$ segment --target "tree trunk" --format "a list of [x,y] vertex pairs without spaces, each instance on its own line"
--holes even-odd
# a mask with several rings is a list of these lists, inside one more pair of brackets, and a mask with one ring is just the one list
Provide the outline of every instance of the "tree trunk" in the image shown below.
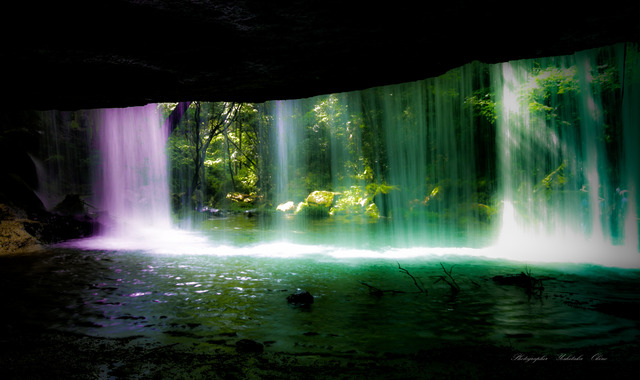
[[226,146],[228,161],[228,167],[231,178],[232,185],[233,191],[236,191],[236,187],[233,168],[232,159],[230,151],[229,137],[228,132],[228,128],[225,128],[225,138]]

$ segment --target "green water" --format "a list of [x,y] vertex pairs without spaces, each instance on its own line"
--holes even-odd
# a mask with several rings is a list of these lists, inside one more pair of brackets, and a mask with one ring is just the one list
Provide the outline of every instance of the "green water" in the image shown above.
[[431,229],[422,224],[423,230],[413,227],[414,239],[405,239],[394,236],[394,229],[398,227],[391,220],[373,220],[366,218],[342,218],[338,217],[323,219],[303,219],[288,215],[269,214],[256,217],[247,217],[243,215],[235,215],[223,218],[210,218],[199,223],[199,229],[213,232],[212,239],[218,242],[223,242],[233,245],[243,245],[276,242],[286,242],[304,245],[328,245],[336,247],[353,248],[360,248],[376,251],[387,250],[391,248],[411,248],[416,247],[416,241],[420,242],[420,247],[456,247],[456,243],[462,240],[473,240],[476,249],[490,245],[496,237],[489,228],[478,232],[472,237],[467,230],[459,230],[456,237],[439,235],[437,230],[438,224],[434,222]]
[[[385,255],[366,255],[319,245],[277,245],[263,243],[246,247],[222,245],[203,253],[183,245],[182,251],[167,253],[132,250],[82,250],[60,247],[31,257],[2,257],[1,285],[7,295],[2,326],[45,328],[103,337],[131,337],[167,344],[177,342],[192,344],[194,350],[208,352],[219,349],[232,349],[239,339],[251,339],[265,344],[266,350],[290,352],[341,353],[349,352],[372,353],[412,353],[449,342],[511,346],[522,351],[541,350],[549,353],[573,348],[633,341],[638,338],[637,314],[598,310],[599,305],[614,303],[628,308],[637,306],[640,274],[637,270],[624,270],[577,264],[528,264],[532,274],[543,280],[544,290],[541,297],[527,294],[522,288],[496,284],[492,276],[517,274],[526,269],[525,264],[442,252],[429,256],[389,251]],[[309,308],[293,307],[285,299],[299,289],[308,290],[316,299]],[[435,282],[443,274],[441,263],[450,269],[461,290],[455,295],[443,281]],[[420,293],[410,277],[398,269],[399,264],[423,284],[429,294]],[[383,290],[395,290],[395,294],[373,295],[362,282]]]

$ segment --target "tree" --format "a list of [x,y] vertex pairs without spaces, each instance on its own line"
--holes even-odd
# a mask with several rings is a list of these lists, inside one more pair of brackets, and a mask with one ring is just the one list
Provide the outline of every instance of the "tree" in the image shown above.
[[184,172],[188,172],[189,184],[184,191],[179,191],[181,204],[191,204],[198,208],[203,207],[205,189],[207,153],[212,142],[216,137],[226,133],[237,117],[242,104],[222,102],[211,103],[193,102],[180,125],[176,127],[172,140],[171,148],[173,152],[172,159],[173,176],[184,180]]

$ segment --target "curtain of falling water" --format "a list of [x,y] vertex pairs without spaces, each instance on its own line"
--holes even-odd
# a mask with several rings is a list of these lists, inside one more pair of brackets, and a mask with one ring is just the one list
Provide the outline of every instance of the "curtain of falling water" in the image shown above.
[[625,45],[615,47],[580,52],[570,56],[510,62],[492,66],[493,85],[498,95],[497,145],[501,190],[498,195],[503,200],[503,214],[500,241],[516,251],[528,246],[539,250],[544,247],[560,255],[606,255],[612,246],[624,246],[628,253],[637,254],[637,212],[635,206],[627,207],[638,198],[634,188],[638,178],[636,150],[627,141],[637,141],[638,120],[632,111],[638,103],[633,83],[621,84],[624,63],[615,60],[624,60]]
[[[532,252],[562,255],[580,242],[598,246],[598,256],[614,245],[638,255],[638,212],[639,152],[640,59],[637,46],[621,45],[560,57],[517,61],[494,65],[470,64],[436,78],[314,98],[269,102],[260,106],[271,119],[262,125],[261,174],[274,205],[288,201],[301,203],[312,190],[335,191],[337,198],[353,194],[363,207],[374,201],[382,218],[366,219],[342,215],[323,220],[338,225],[320,242],[394,247],[491,246],[493,229],[500,229],[499,243],[510,241],[507,257],[530,245]],[[98,141],[100,160],[96,174],[96,209],[106,211],[117,223],[110,233],[125,232],[130,225],[169,226],[169,209],[164,146],[167,136],[158,122],[155,106],[125,109],[90,111],[89,125],[96,125],[93,135]],[[286,239],[317,222],[295,216],[278,225],[278,233]],[[541,241],[555,241],[541,250]]]
[[622,113],[623,135],[624,164],[621,168],[625,184],[622,191],[627,190],[622,196],[626,202],[622,202],[621,207],[624,223],[624,243],[636,252],[640,247],[639,243],[640,227],[640,196],[638,192],[640,188],[640,92],[640,54],[637,46],[629,46],[623,45],[617,47],[618,70],[622,75]]
[[[638,142],[637,89],[637,48],[621,46],[587,51],[568,56],[510,62],[494,65],[471,64],[436,78],[322,97],[277,102],[278,131],[287,135],[278,137],[280,178],[278,200],[299,202],[313,190],[327,190],[340,193],[351,186],[388,185],[389,193],[373,198],[383,218],[373,230],[391,246],[486,246],[493,227],[501,229],[499,243],[510,240],[514,249],[530,243],[533,250],[551,247],[560,253],[578,243],[596,242],[601,252],[608,246],[626,246],[637,252],[637,149],[632,145]],[[468,101],[479,93],[494,97],[494,119],[490,128]],[[323,129],[321,121],[329,124],[329,139],[322,140]],[[502,217],[486,217],[498,212]]]
[[439,78],[309,99],[278,101],[273,105],[276,133],[273,141],[277,152],[273,175],[276,179],[276,198],[279,204],[287,201],[300,202],[313,190],[336,191],[338,198],[355,188],[359,190],[364,203],[366,197],[373,198],[384,220],[374,232],[388,235],[387,244],[409,246],[468,245],[478,223],[478,178],[487,175],[493,157],[477,154],[474,146],[479,140],[472,109],[466,102],[476,89],[481,65],[468,65]]
[[100,162],[94,182],[98,209],[104,211],[112,221],[105,233],[112,236],[128,235],[140,229],[163,228],[170,228],[170,215],[166,150],[167,132],[160,121],[160,117],[155,105],[148,105],[143,107],[95,110],[93,116],[97,121],[97,137],[100,154]]

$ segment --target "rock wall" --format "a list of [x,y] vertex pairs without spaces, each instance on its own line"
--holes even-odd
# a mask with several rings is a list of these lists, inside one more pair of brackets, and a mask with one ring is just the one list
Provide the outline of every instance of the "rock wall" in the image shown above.
[[115,1],[19,2],[6,10],[10,22],[0,26],[5,39],[0,52],[3,68],[3,91],[8,101],[41,109],[70,109],[120,107],[172,101],[258,101],[298,98],[429,78],[474,60],[492,63],[516,59],[566,54],[620,42],[640,40],[640,24],[636,20],[640,3],[614,0],[605,3],[589,4],[573,0],[547,4],[541,2],[521,5],[503,0],[476,1],[375,3],[360,1],[223,0],[209,1],[185,0],[121,0]]

